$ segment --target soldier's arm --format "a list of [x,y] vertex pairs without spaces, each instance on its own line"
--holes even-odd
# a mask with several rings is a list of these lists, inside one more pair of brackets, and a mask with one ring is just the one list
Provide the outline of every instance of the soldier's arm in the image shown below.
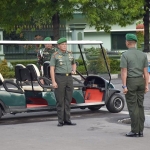
[[76,63],[74,64],[72,64],[72,73],[75,74],[76,74]]
[[50,72],[52,83],[56,82],[55,81],[55,67],[54,66],[50,66]]
[[143,71],[144,72],[145,84],[146,85],[148,86],[148,81],[149,79],[148,70],[146,66]]
[[127,73],[127,68],[121,68],[121,77],[123,86],[126,86]]
[[121,77],[123,86],[126,86],[127,72],[127,59],[124,54],[123,54],[121,58],[120,66],[121,70]]
[[55,55],[58,53],[54,53],[51,58],[50,61],[50,74],[53,86],[56,86],[55,75],[55,66],[56,64]]
[[76,66],[75,59],[73,57],[72,64],[72,74],[76,74]]
[[146,53],[145,55],[145,62],[143,71],[145,80],[145,94],[149,89],[148,85],[149,81],[149,77],[148,68],[147,69],[148,65],[148,61]]

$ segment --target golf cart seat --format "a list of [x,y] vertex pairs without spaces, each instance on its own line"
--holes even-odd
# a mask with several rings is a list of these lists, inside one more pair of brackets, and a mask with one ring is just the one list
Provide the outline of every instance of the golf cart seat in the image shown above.
[[[27,65],[27,67],[26,67],[21,64],[17,64],[15,67],[15,71],[16,81],[25,91],[39,91],[41,92],[46,90],[47,89],[50,91],[51,91],[50,87],[49,87],[44,87],[44,85],[38,83],[40,83],[39,77],[40,79],[40,73],[37,67],[33,64]],[[25,85],[22,83],[26,82],[28,81],[28,83],[31,83],[29,85]],[[47,88],[45,89],[43,88]],[[34,85],[35,84],[37,85]]]
[[[33,82],[37,82],[40,87],[40,91],[51,91],[52,87],[52,83],[51,80],[45,77],[40,76],[40,74],[39,70],[36,65],[32,64],[29,64],[25,67],[29,70],[31,77],[31,81],[33,85]],[[47,84],[44,84],[45,83]]]
[[[32,81],[30,72],[25,66],[21,64],[17,64],[15,67],[15,71],[16,83],[20,86],[26,91],[33,91],[31,90],[38,91],[43,91],[42,87],[41,86],[37,86],[33,87],[32,82],[30,81]],[[23,83],[25,83],[27,82],[30,84],[26,85]]]
[[105,85],[105,80],[102,78],[98,76],[90,76],[86,77],[86,78],[84,82],[85,87],[84,91],[85,89],[85,102],[94,102],[92,101],[96,102],[96,101],[98,102],[103,101],[104,97]]
[[15,67],[15,74],[16,82],[19,86],[20,84],[21,79],[22,80],[20,75],[20,71],[21,69],[25,69],[26,67],[25,66],[21,64],[17,64]]
[[[21,86],[19,86],[15,83],[10,81],[4,80],[4,79],[1,73],[0,74],[0,85],[3,85],[4,89],[8,92],[17,93],[23,94],[24,92],[22,88],[19,87]],[[14,88],[10,88],[10,86],[12,87]]]
[[45,61],[43,65],[43,76],[49,79],[50,79],[50,61]]
[[85,81],[84,82],[84,86],[85,84],[86,88],[96,88],[101,90],[101,91],[105,90],[105,80],[102,78],[98,76],[93,76],[95,75],[86,77]]

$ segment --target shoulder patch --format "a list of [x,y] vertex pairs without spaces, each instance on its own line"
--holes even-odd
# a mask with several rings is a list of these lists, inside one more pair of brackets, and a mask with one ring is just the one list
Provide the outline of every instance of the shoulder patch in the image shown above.
[[54,58],[55,56],[58,52],[54,52],[53,55]]
[[72,51],[71,50],[67,50],[68,53],[72,53]]

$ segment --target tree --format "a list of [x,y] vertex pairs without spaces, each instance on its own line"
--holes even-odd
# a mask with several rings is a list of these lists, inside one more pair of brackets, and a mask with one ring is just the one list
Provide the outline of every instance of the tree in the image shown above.
[[[85,17],[90,26],[94,26],[97,31],[104,29],[106,32],[110,31],[112,25],[117,24],[121,26],[125,26],[132,23],[136,20],[141,19],[144,14],[144,18],[148,18],[149,4],[149,0],[135,0],[126,1],[124,0],[18,0],[7,0],[3,1],[0,1],[0,26],[9,31],[11,31],[14,25],[23,24],[26,22],[31,22],[31,21],[35,24],[40,26],[41,24],[48,23],[52,23],[53,27],[53,35],[56,41],[59,37],[59,23],[60,19],[64,19],[68,20],[73,18],[73,13],[77,11],[82,13]],[[147,34],[150,32],[146,32],[148,30],[146,22],[149,20],[144,19],[145,33],[145,39],[148,39]],[[148,51],[149,51],[149,48],[144,48]]]
[[[75,10],[73,2],[69,2],[68,0],[18,0],[7,0],[3,1],[0,1],[0,27],[9,32],[13,31],[15,25],[20,25],[30,24],[31,22],[37,26],[39,26],[39,27],[43,24],[52,24],[53,26],[54,41],[55,39],[56,41],[59,37],[59,28],[60,18],[66,19],[70,19],[73,17],[73,13]],[[19,29],[18,27],[18,31],[22,30],[21,27]]]
[[[90,26],[95,26],[95,27],[98,31],[102,29],[106,30],[104,31],[108,31],[110,30],[112,25],[117,24],[118,24],[121,26],[128,26],[126,25],[131,24],[135,21],[139,19],[143,18],[144,24],[144,52],[150,52],[149,45],[149,25],[150,1],[148,0],[137,0],[132,0],[128,1],[122,0],[97,0],[93,1],[89,0],[79,0],[69,0],[76,2],[81,3],[80,7],[80,11],[84,14],[87,19]],[[90,5],[90,9],[89,7]]]
[[150,10],[149,12],[150,7],[150,3],[149,0],[145,0],[144,9],[145,11],[143,19],[144,23],[144,50],[142,51],[146,52],[150,52],[149,45],[149,23],[150,19],[149,16]]

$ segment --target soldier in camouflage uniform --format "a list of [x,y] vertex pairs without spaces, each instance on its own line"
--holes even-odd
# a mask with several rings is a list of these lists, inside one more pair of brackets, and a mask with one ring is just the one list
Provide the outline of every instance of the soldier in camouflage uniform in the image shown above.
[[[51,45],[53,44],[45,44],[45,48],[39,50],[39,51],[37,55],[38,59],[39,71],[40,69],[42,76],[43,74],[43,65],[45,61],[50,61],[50,59],[52,55],[55,51],[55,48]],[[49,37],[47,37],[43,40],[46,41],[51,41],[51,38]]]
[[148,64],[147,55],[142,52],[136,49],[137,38],[136,35],[132,34],[126,34],[126,46],[128,47],[128,51],[124,53],[123,54],[121,58],[121,64],[120,62],[121,71],[121,75],[123,86],[122,85],[123,91],[123,92],[125,95],[126,100],[129,113],[131,120],[131,131],[125,135],[128,137],[141,137],[143,136],[144,124],[145,119],[143,101],[144,103],[144,93],[145,93],[149,90],[148,83],[148,69],[147,71]]
[[72,74],[75,74],[76,72],[76,65],[75,61],[71,52],[66,50],[67,48],[67,42],[66,38],[61,38],[57,41],[59,50],[53,54],[51,58],[50,65],[50,72],[52,81],[52,85],[55,89],[55,94],[57,102],[56,107],[57,107],[58,121],[58,125],[59,127],[65,125],[76,125],[76,124],[71,122],[70,117],[70,104],[72,100],[73,88],[73,81]]

